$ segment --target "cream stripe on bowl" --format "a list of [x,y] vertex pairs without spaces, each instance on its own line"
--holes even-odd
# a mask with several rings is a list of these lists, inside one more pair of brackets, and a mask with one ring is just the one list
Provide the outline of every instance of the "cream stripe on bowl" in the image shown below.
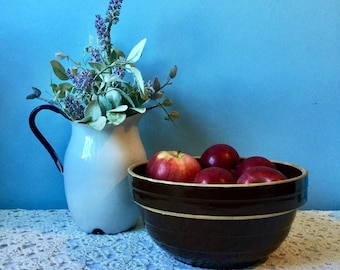
[[291,212],[296,211],[296,209],[281,212],[266,214],[259,215],[239,216],[219,216],[203,215],[191,214],[172,212],[153,208],[142,205],[137,202],[136,201],[137,204],[146,210],[159,214],[177,217],[186,218],[196,219],[209,220],[246,220],[261,219],[275,217],[287,214]]

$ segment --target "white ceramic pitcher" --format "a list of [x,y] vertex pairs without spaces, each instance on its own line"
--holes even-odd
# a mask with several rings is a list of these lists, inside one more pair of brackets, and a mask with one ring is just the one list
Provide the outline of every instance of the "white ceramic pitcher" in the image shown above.
[[48,151],[55,162],[59,171],[64,175],[65,192],[69,210],[74,221],[80,229],[88,233],[96,233],[115,234],[131,228],[136,224],[139,214],[138,207],[133,203],[131,187],[126,169],[133,163],[147,161],[146,154],[138,130],[138,125],[141,115],[137,114],[130,116],[121,124],[117,126],[107,125],[102,131],[98,131],[85,124],[71,122],[72,128],[72,134],[65,155],[63,164],[52,147],[38,129],[35,123],[35,118],[38,112],[45,109],[59,113],[68,118],[58,107],[46,104],[38,107],[32,111],[29,121],[32,131]]

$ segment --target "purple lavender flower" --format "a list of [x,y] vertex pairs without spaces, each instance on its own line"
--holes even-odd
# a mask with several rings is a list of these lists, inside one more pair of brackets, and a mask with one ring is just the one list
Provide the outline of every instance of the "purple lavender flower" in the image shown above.
[[69,78],[70,79],[73,81],[75,78],[75,77],[72,72],[70,68],[69,67],[66,71],[67,75]]
[[92,48],[91,51],[91,61],[93,62],[102,63],[102,60],[99,52],[96,48]]
[[85,91],[92,85],[93,81],[93,77],[91,73],[89,71],[85,70],[81,72],[75,76],[69,68],[66,72],[68,76],[72,81],[77,89]]
[[[122,66],[115,66],[112,71],[113,74],[118,77],[122,79],[124,78],[126,71],[125,73],[125,68]],[[123,61],[122,62],[126,61],[125,57],[120,56],[119,59],[119,61]]]
[[68,111],[72,119],[79,120],[83,118],[84,118],[84,111],[85,107],[82,105],[80,101],[76,99],[73,96],[67,95],[64,100],[66,108]]
[[77,88],[80,89],[85,90],[89,88],[92,84],[93,80],[93,77],[91,73],[85,70],[78,74],[76,83],[75,83]]
[[108,33],[107,28],[103,19],[100,15],[96,15],[95,26],[97,33],[100,45],[104,46],[104,49],[107,45],[107,42],[111,42],[107,39],[109,39],[109,37]]
[[110,0],[107,12],[107,16],[106,18],[107,22],[112,22],[113,24],[117,24],[119,20],[120,12],[122,5],[123,0]]

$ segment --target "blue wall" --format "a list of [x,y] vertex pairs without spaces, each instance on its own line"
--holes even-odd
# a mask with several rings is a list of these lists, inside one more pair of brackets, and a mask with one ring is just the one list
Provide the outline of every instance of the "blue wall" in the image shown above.
[[[147,78],[165,74],[172,65],[178,64],[179,72],[174,85],[167,89],[167,93],[175,102],[175,108],[183,114],[176,130],[169,122],[161,121],[163,115],[160,110],[147,114],[141,121],[140,128],[145,147],[149,156],[159,149],[178,149],[197,156],[209,145],[222,142],[233,145],[242,156],[263,155],[271,159],[289,161],[306,167],[310,172],[309,201],[304,208],[315,209],[340,209],[340,78],[339,74],[340,54],[340,2],[328,0],[227,1],[217,0],[150,0],[146,1],[125,0],[120,21],[113,34],[116,45],[127,51],[142,38],[147,37],[148,42],[139,65]],[[3,2],[0,12],[1,62],[0,66],[1,128],[0,153],[0,208],[66,208],[63,187],[63,180],[47,153],[32,134],[28,126],[28,115],[33,108],[42,104],[38,101],[26,101],[25,97],[32,85],[48,91],[51,74],[49,62],[60,48],[79,60],[83,46],[88,45],[88,35],[96,33],[93,25],[95,13],[104,14],[109,0],[86,1],[70,0],[13,0]],[[61,157],[64,153],[70,133],[70,124],[58,115],[44,113],[38,117],[39,126],[55,147]]]

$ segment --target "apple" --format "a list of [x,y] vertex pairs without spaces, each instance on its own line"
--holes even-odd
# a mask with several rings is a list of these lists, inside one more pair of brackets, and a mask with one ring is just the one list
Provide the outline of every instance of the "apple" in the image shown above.
[[237,184],[243,184],[260,183],[278,181],[286,179],[286,176],[282,173],[276,169],[264,166],[256,166],[258,167],[253,167],[244,172],[237,180]]
[[201,170],[195,177],[193,181],[194,183],[205,184],[223,184],[236,183],[236,181],[232,174],[228,170],[218,167],[209,167]]
[[195,176],[201,171],[201,167],[198,161],[192,156],[188,154],[178,151],[174,151],[171,150],[167,151],[160,151],[154,154],[151,158],[147,163],[146,168],[146,174],[147,176],[155,179],[175,181],[178,182],[192,182]]
[[236,169],[234,174],[237,179],[242,173],[253,167],[260,166],[264,166],[276,169],[276,168],[275,164],[266,158],[261,156],[250,156],[252,157],[248,157],[241,161],[241,163],[236,166]]
[[226,144],[215,144],[206,149],[202,154],[200,158],[200,163],[202,167],[202,168],[213,167],[220,167],[229,170],[231,170],[240,162],[240,158],[238,152],[232,147]]

